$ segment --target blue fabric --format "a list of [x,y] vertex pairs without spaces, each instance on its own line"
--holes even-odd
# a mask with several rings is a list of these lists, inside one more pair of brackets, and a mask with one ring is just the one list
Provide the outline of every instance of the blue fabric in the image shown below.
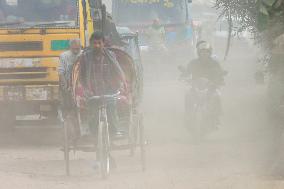
[[193,38],[193,31],[191,26],[187,26],[183,28],[177,28],[177,31],[171,31],[166,33],[166,39],[167,43],[172,44],[170,43],[175,43],[179,41],[190,40]]
[[177,38],[177,32],[167,32],[166,35],[166,39],[167,43],[172,43],[176,42]]

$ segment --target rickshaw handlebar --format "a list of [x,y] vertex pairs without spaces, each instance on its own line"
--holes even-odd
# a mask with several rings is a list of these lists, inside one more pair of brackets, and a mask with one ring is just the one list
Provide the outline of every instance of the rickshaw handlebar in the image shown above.
[[119,90],[117,93],[110,95],[93,96],[89,97],[88,100],[104,100],[109,101],[119,99],[119,97],[121,93]]

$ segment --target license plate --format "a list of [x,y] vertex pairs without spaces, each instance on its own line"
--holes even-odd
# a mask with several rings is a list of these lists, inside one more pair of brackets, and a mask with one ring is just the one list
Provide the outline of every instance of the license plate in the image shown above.
[[29,59],[31,58],[19,59],[7,58],[5,59],[0,59],[0,68],[9,68],[26,67],[32,67],[36,66],[36,64],[40,61],[37,59]]
[[22,100],[23,98],[23,88],[19,87],[10,87],[6,88],[6,99],[11,100]]
[[29,100],[48,100],[48,90],[45,88],[27,88],[26,91],[26,99]]

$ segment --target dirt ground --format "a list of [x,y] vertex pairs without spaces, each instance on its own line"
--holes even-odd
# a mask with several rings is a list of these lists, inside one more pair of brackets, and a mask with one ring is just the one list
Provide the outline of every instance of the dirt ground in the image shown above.
[[153,65],[145,61],[145,91],[143,107],[145,116],[146,133],[148,142],[147,151],[147,170],[142,173],[139,163],[138,154],[135,158],[129,157],[129,152],[119,152],[113,153],[117,163],[117,168],[111,172],[110,178],[104,181],[100,180],[94,167],[94,153],[80,153],[72,154],[71,170],[72,174],[69,178],[64,175],[64,168],[63,153],[59,150],[60,129],[40,128],[19,128],[13,133],[2,133],[0,138],[0,188],[15,189],[82,189],[96,188],[103,189],[245,189],[284,189],[284,182],[267,176],[270,172],[271,167],[275,164],[273,160],[278,156],[275,150],[273,130],[266,117],[265,110],[265,86],[255,86],[253,76],[255,68],[256,50],[244,42],[239,42],[233,47],[231,56],[223,65],[229,72],[226,81],[227,85],[222,89],[223,97],[224,115],[219,130],[207,136],[203,142],[197,145],[190,142],[190,135],[184,127],[183,120],[183,98],[185,90],[184,84],[178,81],[178,72],[176,68],[181,62],[173,61],[165,65]]

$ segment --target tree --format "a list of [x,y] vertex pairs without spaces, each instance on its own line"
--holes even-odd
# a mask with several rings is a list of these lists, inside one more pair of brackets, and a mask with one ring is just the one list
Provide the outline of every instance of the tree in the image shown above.
[[[274,40],[279,36],[284,33],[284,0],[216,0],[216,8],[221,10],[220,17],[227,17],[229,24],[235,31],[240,32],[245,31],[249,31],[254,34],[255,40],[260,43],[266,47],[271,48]],[[240,25],[237,28],[233,26],[232,20]]]

